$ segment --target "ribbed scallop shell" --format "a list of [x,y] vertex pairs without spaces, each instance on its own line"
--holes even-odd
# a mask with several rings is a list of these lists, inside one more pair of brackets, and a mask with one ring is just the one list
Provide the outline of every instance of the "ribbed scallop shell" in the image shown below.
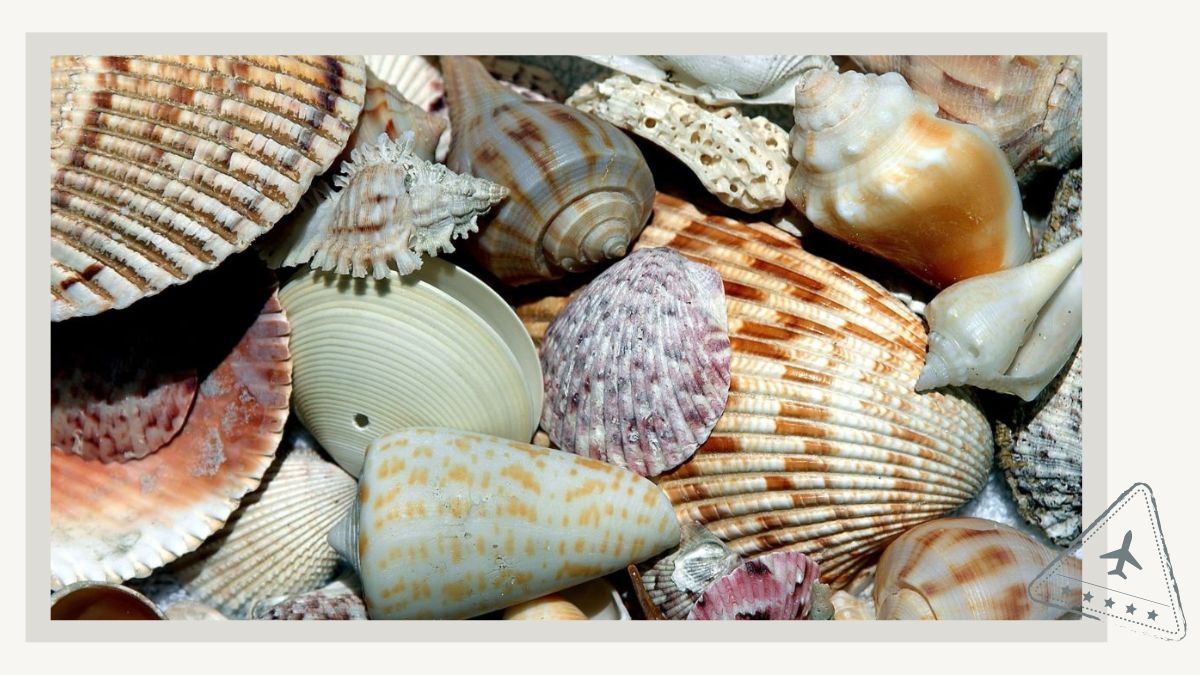
[[410,55],[369,55],[365,57],[366,67],[381,79],[394,87],[403,98],[429,112],[441,111],[445,109],[445,89],[440,71],[431,61],[429,57]]
[[812,588],[820,573],[819,566],[803,554],[796,551],[774,551],[741,563],[736,569],[709,585],[697,600],[686,617],[690,620],[783,620],[806,619],[810,610]]
[[503,616],[505,620],[561,621],[568,620],[588,620],[587,616],[576,606],[559,595],[554,593],[515,605],[505,610]]
[[293,277],[279,295],[292,321],[291,347],[295,365],[295,395],[293,401],[297,416],[342,467],[357,477],[367,445],[382,435],[411,426],[443,424],[522,441],[529,440],[536,429],[542,405],[542,379],[537,354],[515,315],[504,301],[479,280],[444,260],[432,259],[403,280],[393,271],[385,280],[365,280],[306,270]]
[[327,169],[344,147],[360,113],[364,94],[364,69],[361,57],[307,56],[221,56],[69,57],[52,58],[51,223],[51,318],[55,321],[126,307],[141,298],[186,281],[246,247],[294,208],[315,177]]
[[668,246],[717,270],[723,277],[733,355],[731,388],[725,411],[708,440],[688,463],[655,479],[670,497],[682,522],[698,520],[744,557],[782,548],[804,552],[820,565],[826,582],[840,587],[886,543],[912,525],[949,513],[982,489],[992,462],[992,438],[985,418],[971,403],[955,394],[916,395],[912,390],[925,356],[925,331],[919,319],[884,289],[854,272],[806,253],[796,239],[772,227],[705,215],[677,199],[660,195],[653,220],[643,233],[637,247]]
[[557,448],[633,470],[643,476],[655,476],[686,461],[706,438],[724,409],[729,389],[730,354],[721,279],[711,268],[691,262],[671,249],[643,249],[611,266],[590,283],[552,323],[540,348],[546,395],[540,422]]
[[[1028,535],[1000,523],[976,518],[947,518],[923,524],[907,532],[890,545],[882,556],[877,570],[874,596],[878,619],[983,619],[1055,619],[1063,610],[1031,600],[1029,586],[1042,571],[1059,557],[1061,551],[1045,546]],[[1081,560],[1069,556],[1064,558],[1062,583],[1068,587],[1066,595],[1080,594]]]
[[667,619],[684,619],[709,585],[735,570],[741,562],[741,558],[717,537],[697,523],[688,523],[683,526],[680,546],[677,550],[655,563],[651,568],[641,572],[635,583],[640,583],[646,595]]
[[242,257],[187,285],[126,311],[80,320],[79,327],[116,318],[152,322],[155,315],[167,323],[169,336],[181,351],[199,360],[198,369],[203,377],[192,409],[180,433],[155,453],[134,461],[104,464],[59,451],[51,451],[50,571],[52,589],[83,579],[115,581],[147,576],[155,569],[195,549],[222,526],[246,493],[252,492],[271,463],[287,417],[291,380],[287,321],[260,268],[246,274],[248,258]]
[[327,536],[334,523],[343,517],[354,500],[357,486],[353,477],[320,456],[313,441],[304,430],[295,429],[258,489],[246,497],[222,530],[208,539],[201,548],[172,564],[171,572],[192,596],[215,606],[230,616],[244,617],[255,602],[267,598],[315,590],[330,579],[339,564],[338,554],[327,543]]
[[567,272],[579,272],[608,260],[622,257],[647,221],[654,195],[653,177],[635,143],[610,124],[560,103],[527,101],[496,82],[477,61],[463,57],[442,57],[454,136],[447,164],[456,172],[478,176],[510,188],[510,196],[471,240],[472,249],[486,268],[507,284],[520,284],[558,277]]

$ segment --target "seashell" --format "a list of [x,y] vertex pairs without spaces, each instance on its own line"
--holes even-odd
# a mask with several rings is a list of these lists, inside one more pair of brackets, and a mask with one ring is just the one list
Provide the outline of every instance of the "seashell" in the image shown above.
[[554,593],[521,603],[504,610],[503,619],[508,620],[533,620],[537,621],[550,620],[556,621],[569,620],[588,620],[587,616],[577,607],[559,595]]
[[540,423],[556,447],[652,477],[685,462],[706,439],[722,412],[729,389],[730,352],[721,279],[716,272],[669,249],[644,249],[607,269],[583,290],[552,323],[540,349],[546,395]]
[[962,281],[943,291],[929,304],[926,314],[930,326],[929,353],[916,389],[965,384],[1016,395],[1027,401],[1033,400],[1069,360],[1082,335],[1082,237],[1046,256],[1017,268]]
[[639,582],[648,598],[667,619],[684,619],[702,594],[713,582],[729,574],[741,564],[741,558],[722,541],[698,523],[692,522],[683,525],[680,545],[676,551],[658,561],[649,569],[640,573]]
[[358,477],[367,445],[376,438],[406,427],[441,424],[522,441],[529,441],[537,427],[542,405],[542,376],[537,354],[514,313],[498,295],[475,277],[445,261],[433,258],[403,280],[393,271],[382,281],[359,280],[308,270],[294,276],[279,295],[292,321],[291,349],[295,363],[294,407],[298,418],[343,469]]
[[59,324],[51,340],[56,352],[69,354],[98,336],[140,335],[146,344],[162,343],[188,359],[201,379],[192,409],[178,434],[155,452],[134,461],[102,463],[57,450],[51,450],[50,574],[52,590],[82,580],[118,582],[147,574],[195,548],[220,528],[246,494],[256,489],[273,458],[287,417],[291,372],[288,344],[288,323],[276,299],[270,273],[243,254],[180,289],[172,289],[133,308]]
[[567,92],[550,71],[544,68],[531,64],[494,56],[481,56],[477,59],[487,70],[490,75],[499,81],[511,84],[533,93],[541,99],[561,102],[566,98]]
[[335,583],[320,589],[287,597],[253,611],[253,618],[263,620],[368,620],[366,604],[358,594],[343,585]]
[[1031,247],[1016,181],[1003,153],[977,128],[936,118],[934,105],[913,92],[898,74],[871,75],[810,70],[796,87],[795,125],[791,131],[792,155],[796,163],[787,188],[788,199],[822,231],[892,262],[936,287],[943,287],[963,279],[1020,265],[1029,259]]
[[432,114],[423,108],[405,99],[395,87],[377,76],[367,67],[363,110],[357,125],[339,159],[343,161],[351,159],[350,155],[354,148],[375,143],[382,133],[390,139],[398,141],[411,131],[413,139],[411,152],[424,161],[434,161],[437,146],[442,136],[448,132],[448,118]]
[[983,487],[992,464],[992,438],[987,421],[975,406],[956,392],[920,395],[912,392],[925,354],[924,329],[919,319],[883,288],[851,271],[803,251],[799,241],[769,225],[704,215],[677,199],[660,194],[652,221],[639,239],[638,247],[668,246],[716,270],[723,278],[732,351],[730,394],[724,412],[710,436],[688,463],[655,479],[674,504],[680,521],[698,520],[744,558],[779,549],[801,551],[822,567],[823,581],[839,589],[891,539],[917,523],[941,516],[964,504]]
[[364,57],[366,68],[385,82],[393,87],[401,97],[428,112],[445,111],[445,88],[440,71],[431,61],[430,57],[411,55],[369,55]]
[[1056,190],[1046,228],[1040,239],[1035,242],[1035,257],[1040,257],[1059,248],[1082,235],[1082,169],[1075,169],[1064,174]]
[[647,220],[654,195],[653,178],[637,146],[617,128],[580,111],[558,103],[526,101],[494,81],[480,63],[466,57],[442,57],[453,127],[456,131],[447,163],[454,171],[482,177],[510,188],[510,195],[470,244],[484,266],[506,284],[520,284],[562,276],[565,272],[579,272],[608,260],[623,257]]
[[334,523],[341,519],[349,509],[356,492],[356,480],[335,465],[320,457],[314,440],[303,430],[293,429],[284,441],[283,450],[257,490],[244,498],[241,505],[221,530],[210,538],[196,551],[173,563],[170,570],[192,597],[215,606],[224,613],[238,618],[247,616],[252,605],[263,598],[306,592],[319,588],[332,577],[339,564],[338,554],[328,545],[327,536]]
[[360,575],[370,618],[467,618],[536,598],[624,568],[678,544],[679,530],[669,503],[655,485],[633,473],[603,463],[533,445],[446,429],[414,428],[381,437],[368,447],[355,509],[331,531],[330,542]]
[[748,118],[733,106],[721,108],[705,107],[692,97],[675,93],[662,84],[633,80],[624,75],[616,75],[607,79],[586,84],[573,94],[567,103],[653,142],[684,162],[696,175],[707,190],[727,205],[748,212],[777,208],[785,203],[785,191],[790,171],[788,133],[763,117]]
[[830,599],[834,607],[833,620],[875,620],[874,600],[870,597],[862,598],[847,592],[839,590],[834,592]]
[[193,56],[101,57],[67,56],[52,59],[51,219],[51,317],[53,322],[124,307],[188,280],[245,248],[294,208],[315,177],[332,165],[354,128],[363,103],[364,66],[360,56]]
[[215,608],[200,602],[192,601],[182,601],[174,604],[164,610],[165,618],[169,620],[196,621],[224,621],[228,618]]
[[631,620],[631,616],[616,588],[604,578],[597,578],[558,592],[561,597],[575,606],[590,620]]
[[566,297],[550,295],[517,305],[514,310],[532,339],[535,346],[540,352],[546,333],[555,317],[562,312],[575,296]]
[[879,73],[895,70],[905,77],[914,89],[932,98],[937,104],[943,117],[977,126],[1004,150],[1022,185],[1044,168],[1066,169],[1077,162],[1081,156],[1082,134],[1082,60],[1076,56],[967,56],[933,55],[929,56],[852,56],[852,60],[866,70]]
[[[1032,601],[1028,587],[1042,571],[1059,557],[1060,551],[1047,547],[1028,535],[1000,523],[976,518],[947,518],[923,524],[908,531],[889,546],[880,559],[874,593],[878,619],[912,619],[935,620],[958,619],[1056,619],[1063,613],[1050,605]],[[1069,556],[1063,559],[1064,573],[1075,578],[1065,581],[1078,595],[1081,560]]]
[[90,581],[81,581],[70,585],[53,594],[51,599],[50,620],[162,620],[166,618],[161,610],[151,601],[143,595],[125,586],[110,583]]
[[695,98],[708,105],[743,104],[791,104],[794,100],[793,89],[802,75],[811,70],[836,70],[836,66],[829,55],[677,55],[643,56],[612,55],[608,56],[583,56],[587,59],[639,79],[662,84],[676,91]]
[[743,562],[733,571],[712,583],[697,600],[687,616],[687,620],[790,620],[807,618],[811,605],[812,585],[820,575],[819,566],[799,551],[783,551],[772,552]]
[[290,224],[267,250],[268,263],[276,267],[309,263],[313,268],[361,277],[386,278],[392,264],[402,277],[421,267],[421,256],[455,250],[451,242],[478,230],[476,218],[507,195],[507,188],[474,177],[457,175],[442,165],[419,158],[413,151],[413,134],[410,130],[399,143],[380,133],[376,144],[359,144],[333,180],[340,191],[334,191],[323,185],[315,189],[314,204]]

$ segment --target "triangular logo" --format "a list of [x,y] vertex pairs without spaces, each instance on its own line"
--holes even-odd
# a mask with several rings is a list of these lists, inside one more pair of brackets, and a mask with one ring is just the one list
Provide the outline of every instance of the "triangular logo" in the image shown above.
[[[1179,640],[1186,634],[1186,624],[1172,567],[1167,551],[1153,494],[1148,485],[1137,483],[1125,492],[1049,566],[1031,583],[1029,591],[1033,600],[1096,619],[1118,622],[1130,629],[1164,639]],[[1064,562],[1069,558],[1082,558],[1082,578],[1077,577]]]

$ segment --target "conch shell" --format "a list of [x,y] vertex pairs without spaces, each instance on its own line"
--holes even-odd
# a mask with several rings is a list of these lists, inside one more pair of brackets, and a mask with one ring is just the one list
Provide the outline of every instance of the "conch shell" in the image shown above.
[[796,89],[795,125],[791,132],[792,154],[797,163],[787,187],[788,199],[822,231],[885,258],[936,287],[943,287],[963,279],[1012,267],[1030,259],[1031,246],[1016,180],[1002,152],[979,129],[935,117],[936,108],[929,100],[915,94],[898,74],[872,75],[811,71],[803,77]]
[[814,69],[835,70],[836,66],[829,55],[656,55],[644,56],[612,55],[608,56],[583,56],[588,60],[640,79],[663,84],[678,92],[695,98],[708,105],[747,104],[792,104],[795,84],[804,73]]
[[1033,400],[1069,360],[1082,335],[1082,263],[1083,241],[1081,236],[1050,254],[1020,267],[963,281],[941,292],[926,308],[930,327],[929,352],[916,388],[921,391],[947,385],[968,384]]
[[478,62],[467,57],[442,57],[454,136],[447,164],[458,172],[482,177],[510,188],[509,197],[470,242],[484,266],[505,283],[520,284],[562,276],[566,272],[580,272],[602,262],[624,256],[648,219],[654,196],[653,179],[641,153],[630,139],[610,124],[561,103],[527,101],[496,82]]

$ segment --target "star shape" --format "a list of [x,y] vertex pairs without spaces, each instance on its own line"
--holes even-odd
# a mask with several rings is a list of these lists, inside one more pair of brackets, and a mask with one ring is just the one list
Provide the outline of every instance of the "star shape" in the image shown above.
[[1129,614],[1134,614],[1136,607],[1132,604],[1130,604],[1126,606],[1126,613]]
[[1062,590],[1064,595],[1070,595],[1071,591],[1071,589],[1070,585],[1063,585]]
[[1156,620],[1157,616],[1157,612],[1154,610],[1150,610],[1147,615],[1149,620],[1153,620],[1152,621]]
[[1114,606],[1114,602],[1112,598],[1107,598],[1104,603],[1106,608],[1111,608]]
[[1093,594],[1089,591],[1083,595],[1083,597],[1084,601],[1090,603],[1093,598]]

